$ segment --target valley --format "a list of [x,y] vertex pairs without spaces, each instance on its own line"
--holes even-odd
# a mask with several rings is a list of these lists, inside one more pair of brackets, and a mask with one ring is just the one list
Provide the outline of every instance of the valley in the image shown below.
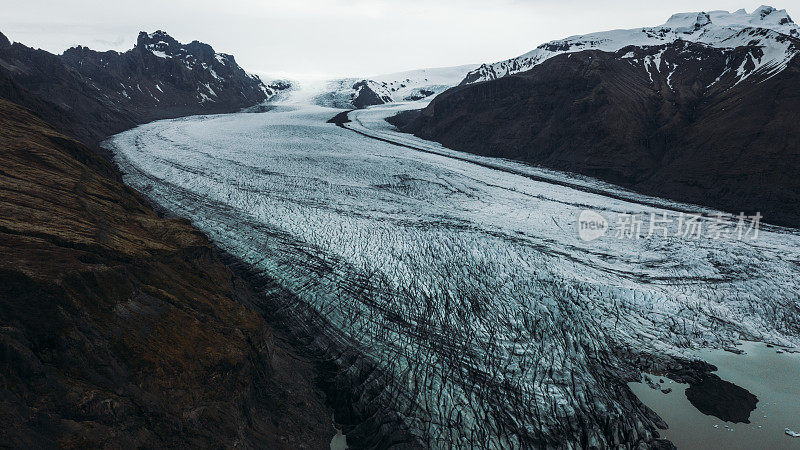
[[[797,377],[800,365],[800,28],[784,9],[679,12],[629,5],[519,2],[409,5],[386,2],[236,2],[213,8],[138,4],[120,24],[117,11],[99,11],[86,2],[59,9],[32,1],[9,7],[0,36],[0,315],[0,447],[18,448],[557,449],[789,448],[800,443]],[[177,34],[140,30],[156,17]]]

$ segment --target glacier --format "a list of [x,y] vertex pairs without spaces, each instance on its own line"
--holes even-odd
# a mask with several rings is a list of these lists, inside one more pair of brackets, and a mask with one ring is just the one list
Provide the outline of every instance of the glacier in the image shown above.
[[755,240],[686,239],[677,237],[581,240],[576,227],[580,212],[590,209],[608,218],[621,214],[696,212],[708,219],[713,210],[639,195],[595,180],[502,160],[463,154],[394,130],[384,119],[400,110],[421,107],[421,102],[388,104],[348,113],[352,122],[338,126],[325,122],[340,111],[301,101],[287,101],[266,112],[191,117],[150,123],[112,137],[105,145],[112,150],[126,182],[171,213],[188,218],[222,248],[295,295],[298,301],[279,308],[284,317],[322,316],[331,327],[318,331],[358,351],[385,375],[380,391],[366,390],[362,395],[393,410],[423,446],[438,448],[632,447],[652,443],[662,422],[633,395],[625,382],[639,380],[642,372],[667,374],[677,381],[691,371],[711,369],[693,361],[690,349],[730,346],[745,338],[791,347],[800,346],[800,232],[764,224]]

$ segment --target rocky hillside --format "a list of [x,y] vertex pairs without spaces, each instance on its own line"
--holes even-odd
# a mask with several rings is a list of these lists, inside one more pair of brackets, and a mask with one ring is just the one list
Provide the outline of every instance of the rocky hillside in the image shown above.
[[[455,149],[491,156],[503,157],[601,178],[645,193],[711,206],[736,213],[760,211],[768,222],[797,226],[800,222],[800,181],[795,175],[800,168],[800,60],[797,56],[800,40],[785,34],[774,38],[777,45],[766,45],[763,39],[774,32],[765,29],[747,30],[749,43],[728,49],[682,40],[655,46],[628,46],[612,52],[594,50],[556,55],[524,72],[481,83],[463,85],[439,95],[423,112],[406,114],[393,120],[405,130]],[[778,54],[792,56],[776,64],[764,62]]]
[[59,56],[0,39],[0,96],[28,107],[61,131],[94,147],[105,137],[144,122],[187,115],[231,112],[266,101],[285,85],[268,86],[256,76],[247,74],[236,62],[233,56],[215,52],[209,45],[194,41],[188,44],[181,44],[164,32],[158,31],[154,33],[140,33],[136,47],[126,52],[98,52],[82,47],[71,48]]
[[87,80],[64,63],[59,56],[40,50],[36,50],[17,43],[11,44],[6,40],[0,44],[0,97],[26,107],[38,116],[54,126],[59,131],[77,139],[96,149],[100,140],[110,135],[135,126],[138,122],[136,115],[102,95],[89,84]]
[[114,179],[114,168],[87,147],[57,132],[23,108],[0,99],[0,247],[4,256],[0,264],[0,368],[1,442],[15,448],[158,447],[215,447],[324,448],[335,433],[321,393],[312,385],[315,375],[310,364],[291,350],[251,306],[259,303],[259,296],[216,258],[207,239],[184,220],[160,218],[139,194]]

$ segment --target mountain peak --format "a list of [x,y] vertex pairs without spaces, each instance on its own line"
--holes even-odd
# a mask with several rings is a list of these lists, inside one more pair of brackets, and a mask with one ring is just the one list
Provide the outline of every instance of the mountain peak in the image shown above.
[[[167,32],[160,30],[150,33],[140,32],[137,41],[136,48],[142,51],[147,51],[161,58],[167,58],[176,57],[185,60],[195,58],[200,60],[209,62],[215,59],[219,60],[213,48],[209,45],[196,40],[186,44],[182,43],[171,37]],[[220,57],[225,58],[232,60],[230,57]]]
[[694,27],[697,30],[704,27],[712,22],[709,14],[705,12],[700,12],[702,13],[698,13]]
[[785,10],[778,10],[771,6],[763,5],[749,14],[743,8],[732,13],[721,10],[697,13],[693,12],[673,14],[662,27],[682,30],[687,28],[698,30],[710,24],[720,27],[740,28],[751,27],[756,27],[772,29],[776,31],[786,33],[796,26]]
[[753,15],[757,15],[761,17],[762,19],[773,12],[777,11],[774,7],[766,5],[762,5],[754,11]]
[[751,16],[771,25],[794,25],[793,21],[786,11],[785,9],[779,10],[770,6],[762,5],[753,12]]
[[179,42],[173,38],[167,33],[161,30],[158,30],[152,33],[148,33],[143,31],[139,33],[137,40],[137,47],[150,50],[154,49],[161,50],[165,48],[181,46]]
[[10,40],[1,32],[0,33],[0,48],[5,48],[10,46],[11,44]]

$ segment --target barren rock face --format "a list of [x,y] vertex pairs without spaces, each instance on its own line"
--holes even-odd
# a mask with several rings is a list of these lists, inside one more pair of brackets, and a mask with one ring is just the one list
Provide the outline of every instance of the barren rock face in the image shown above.
[[726,422],[741,423],[749,423],[750,414],[756,407],[758,400],[756,396],[745,389],[724,380],[713,374],[706,374],[696,383],[686,389],[685,394],[694,407],[704,414],[714,416]]
[[213,255],[208,240],[184,220],[160,218],[139,195],[116,180],[113,168],[83,145],[60,134],[22,108],[0,100],[0,255],[0,370],[2,422],[0,440],[13,447],[44,448],[58,445],[79,448],[104,446],[143,447],[186,446],[209,447],[325,448],[334,432],[322,395],[312,384],[315,377],[309,362],[274,340],[274,334],[257,312],[242,305],[258,304],[260,298]]

